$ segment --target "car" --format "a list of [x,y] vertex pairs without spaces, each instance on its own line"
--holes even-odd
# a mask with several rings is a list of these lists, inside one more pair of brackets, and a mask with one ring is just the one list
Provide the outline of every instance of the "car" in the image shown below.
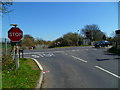
[[112,44],[108,41],[100,41],[98,42],[95,44],[94,43],[95,48],[100,47],[107,47]]

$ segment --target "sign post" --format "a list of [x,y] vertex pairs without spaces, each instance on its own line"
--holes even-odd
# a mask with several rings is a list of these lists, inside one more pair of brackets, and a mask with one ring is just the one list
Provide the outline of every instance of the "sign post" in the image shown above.
[[11,41],[11,44],[13,41],[14,45],[14,49],[13,53],[14,51],[13,59],[15,59],[16,63],[16,69],[20,68],[19,67],[19,48],[18,44],[22,38],[23,37],[23,33],[22,30],[20,30],[17,26],[17,24],[12,24],[10,25],[15,26],[11,28],[8,32],[8,37]]
[[19,47],[16,43],[15,50],[15,57],[16,65],[16,69],[20,68],[19,67]]

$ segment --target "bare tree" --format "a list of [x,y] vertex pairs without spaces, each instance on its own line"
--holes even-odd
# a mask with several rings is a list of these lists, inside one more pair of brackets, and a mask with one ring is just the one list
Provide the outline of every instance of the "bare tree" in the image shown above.
[[7,9],[13,4],[12,1],[13,0],[2,0],[4,1],[0,1],[0,13],[8,13],[12,11],[12,10]]
[[93,41],[98,40],[103,40],[103,36],[105,38],[106,37],[104,33],[100,30],[99,26],[95,24],[91,24],[93,25],[89,25],[83,26],[85,27],[81,30],[82,34],[88,38]]

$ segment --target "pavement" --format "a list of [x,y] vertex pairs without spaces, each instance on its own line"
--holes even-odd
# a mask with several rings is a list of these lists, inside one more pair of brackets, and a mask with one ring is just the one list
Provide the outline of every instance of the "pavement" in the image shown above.
[[41,64],[43,68],[44,78],[44,82],[42,86],[42,88],[118,88],[119,86],[120,74],[118,69],[119,65],[118,64],[120,61],[120,56],[115,55],[107,52],[107,48],[103,48],[85,47],[71,47],[67,48],[57,48],[53,49],[35,50],[29,50],[25,51],[25,56],[28,57],[34,58]]

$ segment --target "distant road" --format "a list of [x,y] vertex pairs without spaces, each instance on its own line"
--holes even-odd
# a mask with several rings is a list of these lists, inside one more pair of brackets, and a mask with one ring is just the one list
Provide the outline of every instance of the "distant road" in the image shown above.
[[120,80],[120,76],[118,76],[118,62],[120,59],[120,57],[116,55],[110,54],[112,53],[107,53],[105,48],[101,48],[85,47],[72,47],[70,48],[60,48],[41,50],[33,50],[27,51],[25,52],[25,56],[28,57],[36,58],[42,65],[44,69],[44,83],[42,87],[45,88],[118,88],[118,80]]

